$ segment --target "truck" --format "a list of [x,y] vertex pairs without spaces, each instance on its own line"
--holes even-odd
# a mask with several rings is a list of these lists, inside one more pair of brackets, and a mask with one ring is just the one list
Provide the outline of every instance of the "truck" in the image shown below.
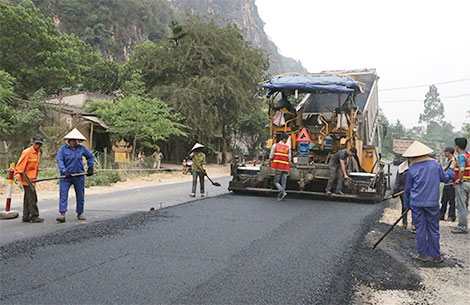
[[[356,157],[348,157],[347,164],[348,175],[351,179],[345,181],[343,188],[344,195],[333,194],[328,197],[349,201],[376,202],[382,200],[389,185],[385,165],[381,160],[380,144],[381,138],[379,127],[378,78],[375,68],[374,69],[348,70],[326,71],[319,73],[287,73],[274,76],[263,85],[268,105],[269,129],[270,138],[267,143],[266,154],[277,141],[280,134],[285,133],[289,135],[288,143],[292,153],[291,168],[287,183],[287,192],[318,198],[326,197],[325,189],[330,173],[328,162],[333,155],[340,150],[355,147],[358,152]],[[273,185],[274,172],[271,168],[268,160],[258,166],[242,164],[235,156],[231,164],[232,179],[229,184],[229,190],[235,193],[268,194],[277,192]]]
[[399,139],[393,139],[392,149],[394,156],[393,163],[394,165],[398,165],[404,161],[406,160],[402,156],[402,155],[406,150],[414,141],[414,139],[410,138],[401,138]]

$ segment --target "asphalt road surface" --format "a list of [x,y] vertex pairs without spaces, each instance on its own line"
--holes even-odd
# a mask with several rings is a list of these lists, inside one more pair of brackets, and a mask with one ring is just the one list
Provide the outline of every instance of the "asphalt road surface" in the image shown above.
[[[66,223],[58,224],[55,220],[58,215],[58,200],[42,200],[39,198],[38,206],[40,211],[40,217],[45,218],[45,222],[41,224],[21,223],[22,211],[20,207],[16,207],[21,217],[16,219],[0,221],[0,246],[10,242],[42,235],[73,227],[86,225],[94,222],[118,217],[139,211],[148,211],[152,206],[156,209],[176,205],[187,202],[192,199],[189,196],[191,189],[191,182],[183,182],[172,184],[138,188],[110,193],[93,195],[86,195],[85,202],[85,211],[86,221],[79,221],[76,219],[74,189],[70,190]],[[223,185],[220,187],[213,187],[206,178],[206,193],[209,197],[227,193],[228,183],[232,177],[225,177],[213,179]]]
[[150,212],[140,212],[55,232],[49,234],[0,246],[0,304],[7,304],[343,304],[330,298],[334,294],[339,301],[349,287],[334,291],[352,263],[350,259],[356,245],[365,232],[365,227],[379,217],[384,204],[367,204],[332,202],[287,198],[285,202],[278,202],[273,198],[242,196],[228,194]]

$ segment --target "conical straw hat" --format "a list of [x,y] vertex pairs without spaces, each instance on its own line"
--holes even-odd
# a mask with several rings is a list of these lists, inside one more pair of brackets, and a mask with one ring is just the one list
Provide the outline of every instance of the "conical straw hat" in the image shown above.
[[85,141],[86,139],[84,135],[76,128],[73,129],[73,130],[68,133],[68,134],[64,136],[64,140],[68,140],[72,139]]
[[405,161],[401,163],[398,167],[398,171],[400,174],[404,172],[409,169],[408,161]]
[[204,148],[204,145],[200,144],[201,143],[196,143],[191,150],[191,152],[195,150],[196,149],[200,148]]
[[433,150],[429,147],[425,145],[418,141],[414,141],[403,154],[402,156],[405,157],[415,157],[424,156],[433,153]]

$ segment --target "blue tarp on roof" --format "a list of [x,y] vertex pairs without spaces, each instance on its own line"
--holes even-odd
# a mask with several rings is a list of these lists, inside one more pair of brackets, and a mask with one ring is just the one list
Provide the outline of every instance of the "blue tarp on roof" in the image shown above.
[[358,87],[358,83],[351,78],[332,75],[317,76],[311,75],[288,75],[284,76],[275,76],[271,78],[269,82],[262,86],[267,89],[267,97],[278,91],[293,90],[297,90],[303,93],[308,93],[317,91],[321,91],[333,93],[348,93],[352,92]]

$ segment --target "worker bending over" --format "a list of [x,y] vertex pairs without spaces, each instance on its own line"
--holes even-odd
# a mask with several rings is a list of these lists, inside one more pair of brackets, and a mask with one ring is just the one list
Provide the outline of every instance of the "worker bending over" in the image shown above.
[[439,241],[440,237],[439,228],[440,209],[439,204],[440,186],[440,182],[446,183],[450,180],[456,179],[454,173],[450,168],[446,173],[438,162],[427,156],[434,151],[427,146],[415,140],[403,154],[403,157],[410,158],[410,165],[407,176],[406,182],[404,199],[406,208],[411,208],[412,214],[412,218],[416,227],[416,239],[418,255],[415,257],[421,261],[431,261],[437,263],[444,262],[441,254]]
[[280,201],[284,200],[287,195],[286,189],[287,181],[287,176],[289,175],[290,169],[291,152],[290,148],[287,144],[289,137],[287,134],[283,133],[280,136],[280,141],[272,146],[270,153],[269,160],[271,164],[271,167],[274,171],[274,185],[279,191],[278,200]]
[[43,138],[39,136],[33,137],[32,146],[23,151],[17,163],[15,170],[16,176],[15,182],[17,183],[20,181],[23,187],[24,191],[23,213],[22,222],[42,223],[44,219],[39,217],[39,210],[37,204],[37,194],[34,188],[36,183],[29,184],[23,175],[26,175],[29,180],[34,180],[37,178],[40,158],[41,153],[40,150],[44,142]]
[[80,220],[86,220],[83,214],[84,210],[84,199],[85,179],[84,175],[76,176],[72,176],[75,174],[81,174],[85,173],[83,162],[83,156],[87,159],[88,170],[86,175],[89,176],[93,175],[94,158],[91,152],[86,147],[79,144],[78,141],[82,141],[87,139],[75,128],[63,138],[66,142],[66,144],[60,147],[56,157],[57,164],[61,175],[66,177],[59,181],[60,191],[59,216],[56,220],[61,223],[65,222],[65,215],[67,210],[69,189],[72,184],[74,186],[76,197],[76,206],[77,218]]
[[328,181],[326,189],[326,195],[331,195],[332,194],[331,190],[335,181],[336,181],[336,194],[343,195],[342,189],[343,185],[344,179],[350,179],[347,174],[346,169],[346,161],[348,156],[354,156],[358,153],[356,148],[351,148],[349,149],[344,149],[339,151],[332,156],[329,162],[330,175]]

